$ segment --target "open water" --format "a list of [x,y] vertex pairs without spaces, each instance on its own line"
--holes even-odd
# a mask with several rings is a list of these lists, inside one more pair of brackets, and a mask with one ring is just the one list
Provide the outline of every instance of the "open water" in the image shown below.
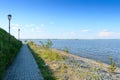
[[[113,59],[113,60],[118,64],[116,65],[120,67],[120,40],[118,39],[51,39],[52,43],[53,43],[52,48],[56,48],[61,50],[65,50],[66,46],[68,48],[70,53],[73,54],[83,57],[92,59],[98,61],[102,61],[100,62],[108,63],[109,65],[110,61],[109,58],[112,57]],[[48,40],[44,39],[32,39],[32,42],[33,40],[36,44],[40,45],[40,44],[39,40],[40,41],[46,42]],[[23,39],[22,41],[24,41]]]

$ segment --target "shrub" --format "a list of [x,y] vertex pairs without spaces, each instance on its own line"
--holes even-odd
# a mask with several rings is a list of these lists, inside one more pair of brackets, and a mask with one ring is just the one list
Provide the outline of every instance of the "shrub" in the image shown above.
[[44,43],[41,41],[40,40],[41,47],[43,47],[45,49],[50,49],[52,46],[52,41],[51,40],[47,40],[47,41],[48,42]]
[[110,66],[108,67],[108,71],[113,74],[116,69],[116,64],[113,60],[111,56],[110,59]]
[[66,46],[64,51],[67,53],[69,53],[69,50]]

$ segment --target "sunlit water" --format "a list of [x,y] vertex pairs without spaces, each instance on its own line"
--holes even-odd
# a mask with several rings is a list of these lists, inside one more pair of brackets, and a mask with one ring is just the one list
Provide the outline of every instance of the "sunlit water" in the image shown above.
[[[110,56],[114,58],[112,59],[116,61],[118,66],[120,67],[120,40],[118,39],[119,40],[115,39],[105,39],[107,40],[101,39],[85,40],[71,40],[73,39],[69,40],[59,39],[55,39],[50,41],[54,42],[53,43],[53,46],[51,47],[56,48],[61,50],[65,50],[66,46],[68,48],[70,53],[73,54],[83,57],[93,59],[97,61],[101,61],[105,63],[108,63],[109,65],[110,61],[109,60]],[[31,40],[34,41],[36,44],[40,45],[40,44],[39,40],[40,41],[46,42],[45,38],[44,40],[33,39],[35,40]],[[22,41],[24,41],[23,39]]]

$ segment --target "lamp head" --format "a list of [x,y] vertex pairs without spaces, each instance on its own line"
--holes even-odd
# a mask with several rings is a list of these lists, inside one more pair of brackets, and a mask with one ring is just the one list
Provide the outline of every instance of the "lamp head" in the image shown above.
[[10,13],[8,16],[8,20],[11,20],[12,16]]

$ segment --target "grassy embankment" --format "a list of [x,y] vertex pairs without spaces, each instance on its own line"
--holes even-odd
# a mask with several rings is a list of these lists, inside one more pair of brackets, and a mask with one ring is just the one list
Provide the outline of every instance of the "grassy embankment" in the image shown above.
[[[42,42],[42,46],[38,46],[32,42],[29,42],[28,45],[32,52],[35,58],[39,68],[40,68],[42,74],[45,80],[58,80],[58,77],[57,76],[62,74],[63,70],[64,72],[66,68],[67,70],[68,66],[66,65],[54,64],[54,62],[61,61],[65,60],[66,56],[65,54],[58,54],[58,52],[54,50],[50,49],[51,43],[49,40],[46,44],[43,44]],[[53,71],[55,70],[55,69],[56,68],[58,72]],[[59,74],[55,74],[58,73],[59,72]]]
[[0,80],[1,80],[4,75],[4,74],[7,69],[11,64],[13,61],[13,60],[17,54],[22,44],[21,41],[19,41],[14,37],[11,35],[10,34],[11,41],[10,42],[10,46],[9,44],[8,37],[9,39],[9,34],[4,30],[0,28]]
[[66,63],[67,58],[68,60],[68,55],[67,52],[69,52],[68,49],[65,49],[65,53],[64,51],[60,51],[53,49],[50,48],[51,44],[52,44],[51,41],[48,41],[48,42],[44,44],[41,42],[40,41],[41,45],[41,46],[36,45],[34,42],[29,42],[28,45],[32,52],[41,71],[42,74],[45,80],[69,80],[67,79],[74,80],[79,80],[79,79],[83,80],[84,77],[85,79],[84,75],[87,76],[89,74],[90,77],[95,78],[97,78],[92,75],[96,73],[93,73],[93,74],[88,71],[85,72],[85,75],[84,73],[85,69],[81,68],[81,70],[83,73],[80,74],[79,77],[75,77],[79,74],[75,71],[77,70],[76,67],[76,62],[73,60],[69,60],[70,61],[70,65]]
[[[82,60],[80,58],[80,61],[78,57],[78,60],[77,57],[73,57],[66,53],[70,51],[66,48],[64,53],[64,51],[54,50],[56,49],[51,49],[52,42],[50,41],[48,41],[48,42],[44,44],[41,42],[40,41],[41,45],[41,46],[36,45],[34,42],[29,42],[28,45],[32,52],[40,69],[43,76],[45,80],[98,80],[109,79],[107,78],[111,79],[112,78],[110,74],[103,70],[102,68],[104,68],[101,62],[97,63],[99,65],[92,64],[92,62],[90,59],[89,63],[86,59]],[[111,58],[111,64],[109,68],[108,66],[109,70],[110,70],[114,71],[116,67],[115,67],[114,63]],[[79,62],[77,61],[79,60]]]

